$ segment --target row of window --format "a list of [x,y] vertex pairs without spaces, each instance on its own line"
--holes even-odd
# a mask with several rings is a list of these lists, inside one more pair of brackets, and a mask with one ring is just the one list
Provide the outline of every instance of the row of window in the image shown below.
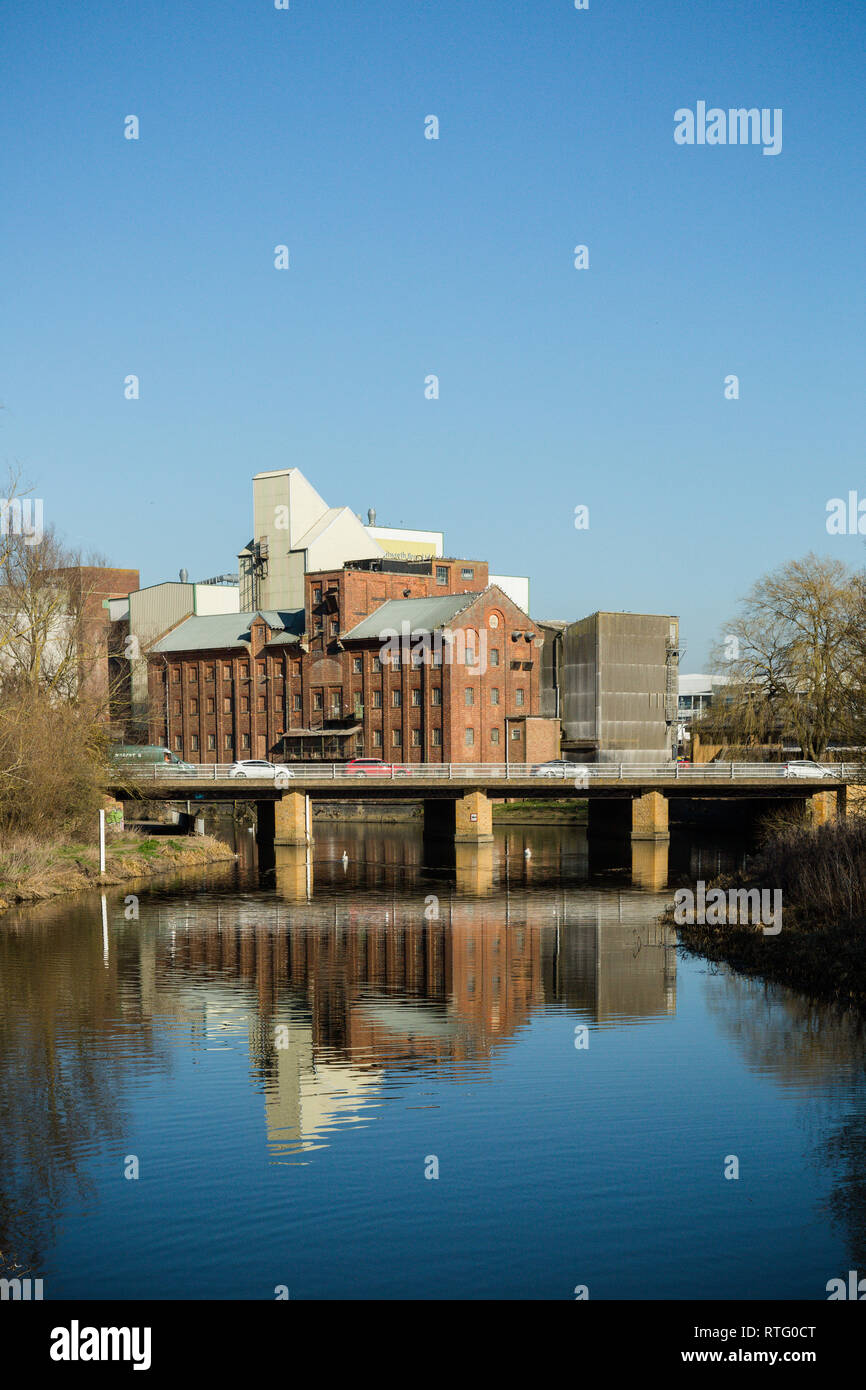
[[[343,705],[341,693],[332,693],[330,699],[330,712],[333,717],[341,717]],[[324,691],[315,690],[312,697],[314,711],[324,711],[325,705]],[[391,707],[402,708],[402,690],[396,689],[391,691]],[[372,708],[380,710],[383,706],[383,691],[372,691]],[[442,691],[439,687],[431,689],[431,702],[433,706],[442,706]],[[411,692],[411,705],[416,708],[422,706],[422,691],[414,688]],[[475,689],[468,686],[465,690],[465,706],[475,705]],[[223,713],[229,714],[233,712],[234,704],[232,696],[224,696],[223,701]],[[302,712],[302,696],[297,693],[292,696],[292,711]],[[205,714],[215,714],[215,697],[205,697]],[[243,694],[240,698],[240,712],[250,713],[250,697]],[[199,699],[191,698],[189,704],[189,712],[192,717],[199,715]],[[525,691],[519,688],[515,692],[515,705],[522,708],[525,703]],[[500,690],[493,687],[490,691],[490,703],[495,706],[500,705]],[[256,707],[258,712],[265,712],[267,708],[267,696],[257,696]],[[282,697],[277,696],[274,700],[274,713],[281,713],[283,709]],[[182,713],[182,702],[178,698],[174,703],[174,714],[179,717]],[[355,695],[354,707],[360,716],[361,704],[360,695]]]
[[[394,729],[391,733],[391,747],[402,748],[403,744],[402,730]],[[442,747],[442,729],[436,728],[431,731],[431,743],[433,747]],[[374,747],[383,748],[383,730],[377,729],[372,731],[372,743]],[[475,729],[466,728],[464,738],[465,746],[470,747],[475,746]],[[412,747],[421,747],[421,729],[411,729],[410,734]],[[251,746],[249,733],[240,733],[240,750],[249,750]],[[223,747],[226,752],[234,752],[234,742],[232,734],[225,734]],[[490,729],[490,744],[499,746],[501,732],[499,728]],[[207,734],[206,745],[208,751],[215,751],[217,746],[216,734]],[[191,734],[190,739],[190,751],[195,752],[200,751],[199,734]],[[174,734],[174,747],[177,752],[183,751],[183,740],[181,734]],[[511,732],[512,740],[519,740],[521,736],[520,729],[515,727]]]
[[[491,666],[500,666],[500,650],[492,647],[487,654],[488,661]],[[250,666],[248,662],[241,662],[238,669],[238,679],[243,680],[250,680]],[[413,651],[411,657],[411,665],[417,669],[424,665],[424,654],[420,651]],[[352,661],[352,674],[363,674],[363,656],[353,656]],[[186,667],[188,684],[196,684],[198,680],[198,667],[191,665]],[[204,682],[214,682],[216,673],[214,665],[207,665],[204,669]],[[439,667],[443,662],[442,652],[434,650],[430,655],[432,666]],[[181,682],[181,666],[171,666],[171,681],[176,684]],[[266,662],[257,662],[257,673],[259,680],[267,679]],[[377,674],[383,670],[383,664],[378,656],[372,656],[371,668]],[[229,681],[233,680],[233,670],[231,664],[223,664],[223,680]],[[291,675],[298,679],[301,675],[302,665],[299,660],[292,662]],[[283,681],[283,672],[279,670],[274,672],[273,679],[277,681]],[[336,623],[332,623],[332,635],[336,635]],[[522,663],[511,663],[518,668]],[[531,667],[531,662],[523,664]]]

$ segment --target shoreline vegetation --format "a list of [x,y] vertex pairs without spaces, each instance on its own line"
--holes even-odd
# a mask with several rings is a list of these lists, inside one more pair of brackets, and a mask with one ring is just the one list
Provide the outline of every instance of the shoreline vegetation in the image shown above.
[[707,890],[739,888],[782,891],[782,916],[779,934],[764,934],[760,925],[676,924],[672,904],[662,913],[662,921],[675,926],[686,953],[730,966],[738,973],[785,985],[818,1000],[834,1002],[866,1011],[866,817],[854,816],[813,828],[790,824],[777,826],[770,831],[761,850],[748,861],[744,875],[722,876],[707,884]]
[[0,913],[18,906],[43,902],[60,896],[126,884],[141,879],[217,863],[233,863],[237,856],[228,845],[211,836],[152,836],[134,829],[108,835],[106,842],[106,872],[100,876],[98,846],[54,839],[45,840],[30,834],[10,837],[0,847]]

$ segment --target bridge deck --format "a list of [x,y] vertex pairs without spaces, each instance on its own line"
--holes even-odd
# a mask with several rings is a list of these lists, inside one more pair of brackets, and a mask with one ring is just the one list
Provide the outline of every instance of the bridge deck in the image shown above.
[[491,798],[524,797],[534,799],[636,798],[651,790],[663,791],[667,797],[763,797],[791,799],[839,789],[855,778],[855,770],[842,764],[828,765],[830,775],[809,777],[786,775],[785,765],[733,763],[682,767],[624,764],[586,766],[573,776],[541,776],[528,765],[475,764],[393,765],[387,773],[348,774],[343,764],[292,765],[279,780],[229,777],[227,765],[201,765],[191,772],[179,772],[160,765],[148,769],[126,770],[110,787],[115,797],[173,800],[278,800],[288,791],[306,792],[316,799],[395,799],[408,800],[453,799],[474,791],[483,791]]

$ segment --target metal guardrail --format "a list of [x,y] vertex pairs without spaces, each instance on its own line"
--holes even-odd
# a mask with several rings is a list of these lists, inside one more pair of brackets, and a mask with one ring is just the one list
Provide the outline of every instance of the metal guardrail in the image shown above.
[[[439,781],[557,781],[581,788],[595,782],[665,781],[703,784],[736,781],[793,781],[814,787],[823,780],[819,775],[796,775],[784,764],[713,763],[694,765],[612,763],[571,766],[568,771],[551,770],[539,763],[423,764],[388,764],[384,770],[350,771],[345,764],[297,764],[277,765],[277,775],[248,773],[231,775],[231,764],[204,764],[185,770],[162,764],[135,767],[121,764],[117,769],[117,781],[191,783],[237,781],[239,793],[246,783],[264,786],[291,787],[292,782],[349,782],[356,785],[414,778]],[[847,781],[857,775],[858,764],[821,764],[834,779]]]

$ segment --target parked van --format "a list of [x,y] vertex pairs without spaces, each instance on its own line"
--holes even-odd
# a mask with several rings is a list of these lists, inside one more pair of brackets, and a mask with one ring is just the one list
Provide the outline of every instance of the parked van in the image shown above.
[[109,749],[109,760],[117,766],[142,767],[150,767],[161,764],[175,772],[192,772],[196,769],[193,764],[183,761],[175,754],[165,747],[137,745],[115,745]]

